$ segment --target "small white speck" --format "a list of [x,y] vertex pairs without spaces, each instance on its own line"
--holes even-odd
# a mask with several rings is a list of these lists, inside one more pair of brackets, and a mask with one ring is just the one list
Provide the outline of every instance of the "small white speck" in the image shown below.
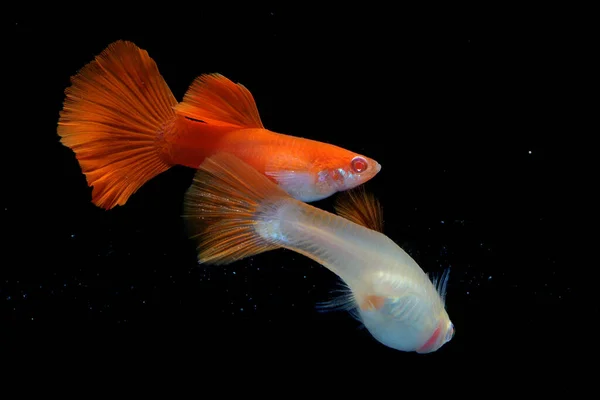
[[468,295],[471,293],[468,291],[465,293]]
[[491,274],[488,278],[488,280],[491,280],[492,278]]
[[233,275],[236,275],[236,271],[233,271]]
[[442,219],[441,224],[444,224],[444,221]]
[[75,234],[71,234],[71,238],[74,238],[75,236]]
[[527,152],[530,154],[532,154],[532,151],[530,150]]
[[243,312],[244,310],[244,308],[240,308],[240,311]]

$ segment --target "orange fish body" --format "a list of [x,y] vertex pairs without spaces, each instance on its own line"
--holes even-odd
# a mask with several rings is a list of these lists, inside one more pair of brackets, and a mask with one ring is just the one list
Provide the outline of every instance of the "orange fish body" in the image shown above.
[[274,132],[264,128],[252,95],[242,84],[236,84],[219,74],[202,75],[194,80],[181,102],[177,102],[148,53],[130,42],[118,41],[110,45],[72,78],[72,84],[65,92],[67,97],[60,115],[58,131],[62,143],[74,151],[89,185],[93,187],[92,202],[106,210],[122,204],[146,182],[174,165],[198,168],[205,158],[220,152],[232,153],[268,177],[296,199],[307,202],[323,199],[339,191],[350,189],[367,181],[377,174],[381,167],[375,160],[331,144]]

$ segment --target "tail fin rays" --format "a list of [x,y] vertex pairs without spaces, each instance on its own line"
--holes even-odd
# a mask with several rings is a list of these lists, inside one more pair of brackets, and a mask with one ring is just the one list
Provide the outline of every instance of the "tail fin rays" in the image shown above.
[[103,52],[71,78],[72,85],[65,90],[66,98],[60,114],[57,132],[62,143],[74,151],[89,185],[93,187],[92,200],[97,206],[108,209],[121,205],[147,181],[170,168],[170,164],[161,158],[160,141],[164,126],[176,117],[174,107],[177,101],[159,72],[155,62],[151,59],[146,51],[127,41],[117,41],[108,46]]

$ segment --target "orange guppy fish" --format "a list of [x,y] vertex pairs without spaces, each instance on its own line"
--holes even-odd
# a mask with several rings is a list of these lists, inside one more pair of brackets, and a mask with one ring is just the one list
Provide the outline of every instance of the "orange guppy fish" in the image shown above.
[[363,186],[343,193],[336,204],[336,215],[294,199],[278,186],[243,161],[231,154],[221,153],[208,157],[197,170],[193,182],[184,197],[184,217],[188,225],[190,237],[197,241],[199,263],[221,265],[278,248],[285,248],[312,259],[327,268],[341,279],[348,290],[342,295],[326,303],[326,309],[334,308],[347,310],[362,323],[376,340],[393,349],[423,353],[435,352],[454,336],[454,327],[445,309],[445,297],[448,269],[437,279],[432,280],[404,250],[382,233],[382,209],[374,197],[367,195]]
[[146,51],[127,41],[116,41],[108,46],[103,52],[71,78],[72,85],[65,90],[66,98],[59,120],[57,130],[62,144],[73,150],[89,186],[93,187],[92,203],[107,210],[124,203],[146,182],[175,165],[197,168],[207,156],[220,152],[230,152],[269,178],[296,199],[307,202],[323,199],[337,192],[353,188],[369,180],[379,172],[381,167],[375,160],[334,145],[304,138],[277,133],[264,128],[252,95],[243,85],[234,83],[220,74],[205,74],[195,79],[187,91],[182,102],[177,101]]

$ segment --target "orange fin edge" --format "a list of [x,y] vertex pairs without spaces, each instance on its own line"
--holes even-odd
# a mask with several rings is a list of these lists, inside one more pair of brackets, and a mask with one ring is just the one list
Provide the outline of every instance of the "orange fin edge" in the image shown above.
[[364,189],[364,185],[346,191],[339,194],[334,205],[334,209],[338,215],[360,225],[379,232],[383,232],[383,209],[379,201],[375,196]]
[[196,240],[199,263],[218,265],[225,265],[244,258],[279,248],[277,243],[264,239],[255,228],[266,216],[262,210],[276,208],[275,202],[290,196],[261,173],[232,154],[226,153],[218,153],[204,160],[196,172],[192,184],[184,195],[184,214],[190,238]]

